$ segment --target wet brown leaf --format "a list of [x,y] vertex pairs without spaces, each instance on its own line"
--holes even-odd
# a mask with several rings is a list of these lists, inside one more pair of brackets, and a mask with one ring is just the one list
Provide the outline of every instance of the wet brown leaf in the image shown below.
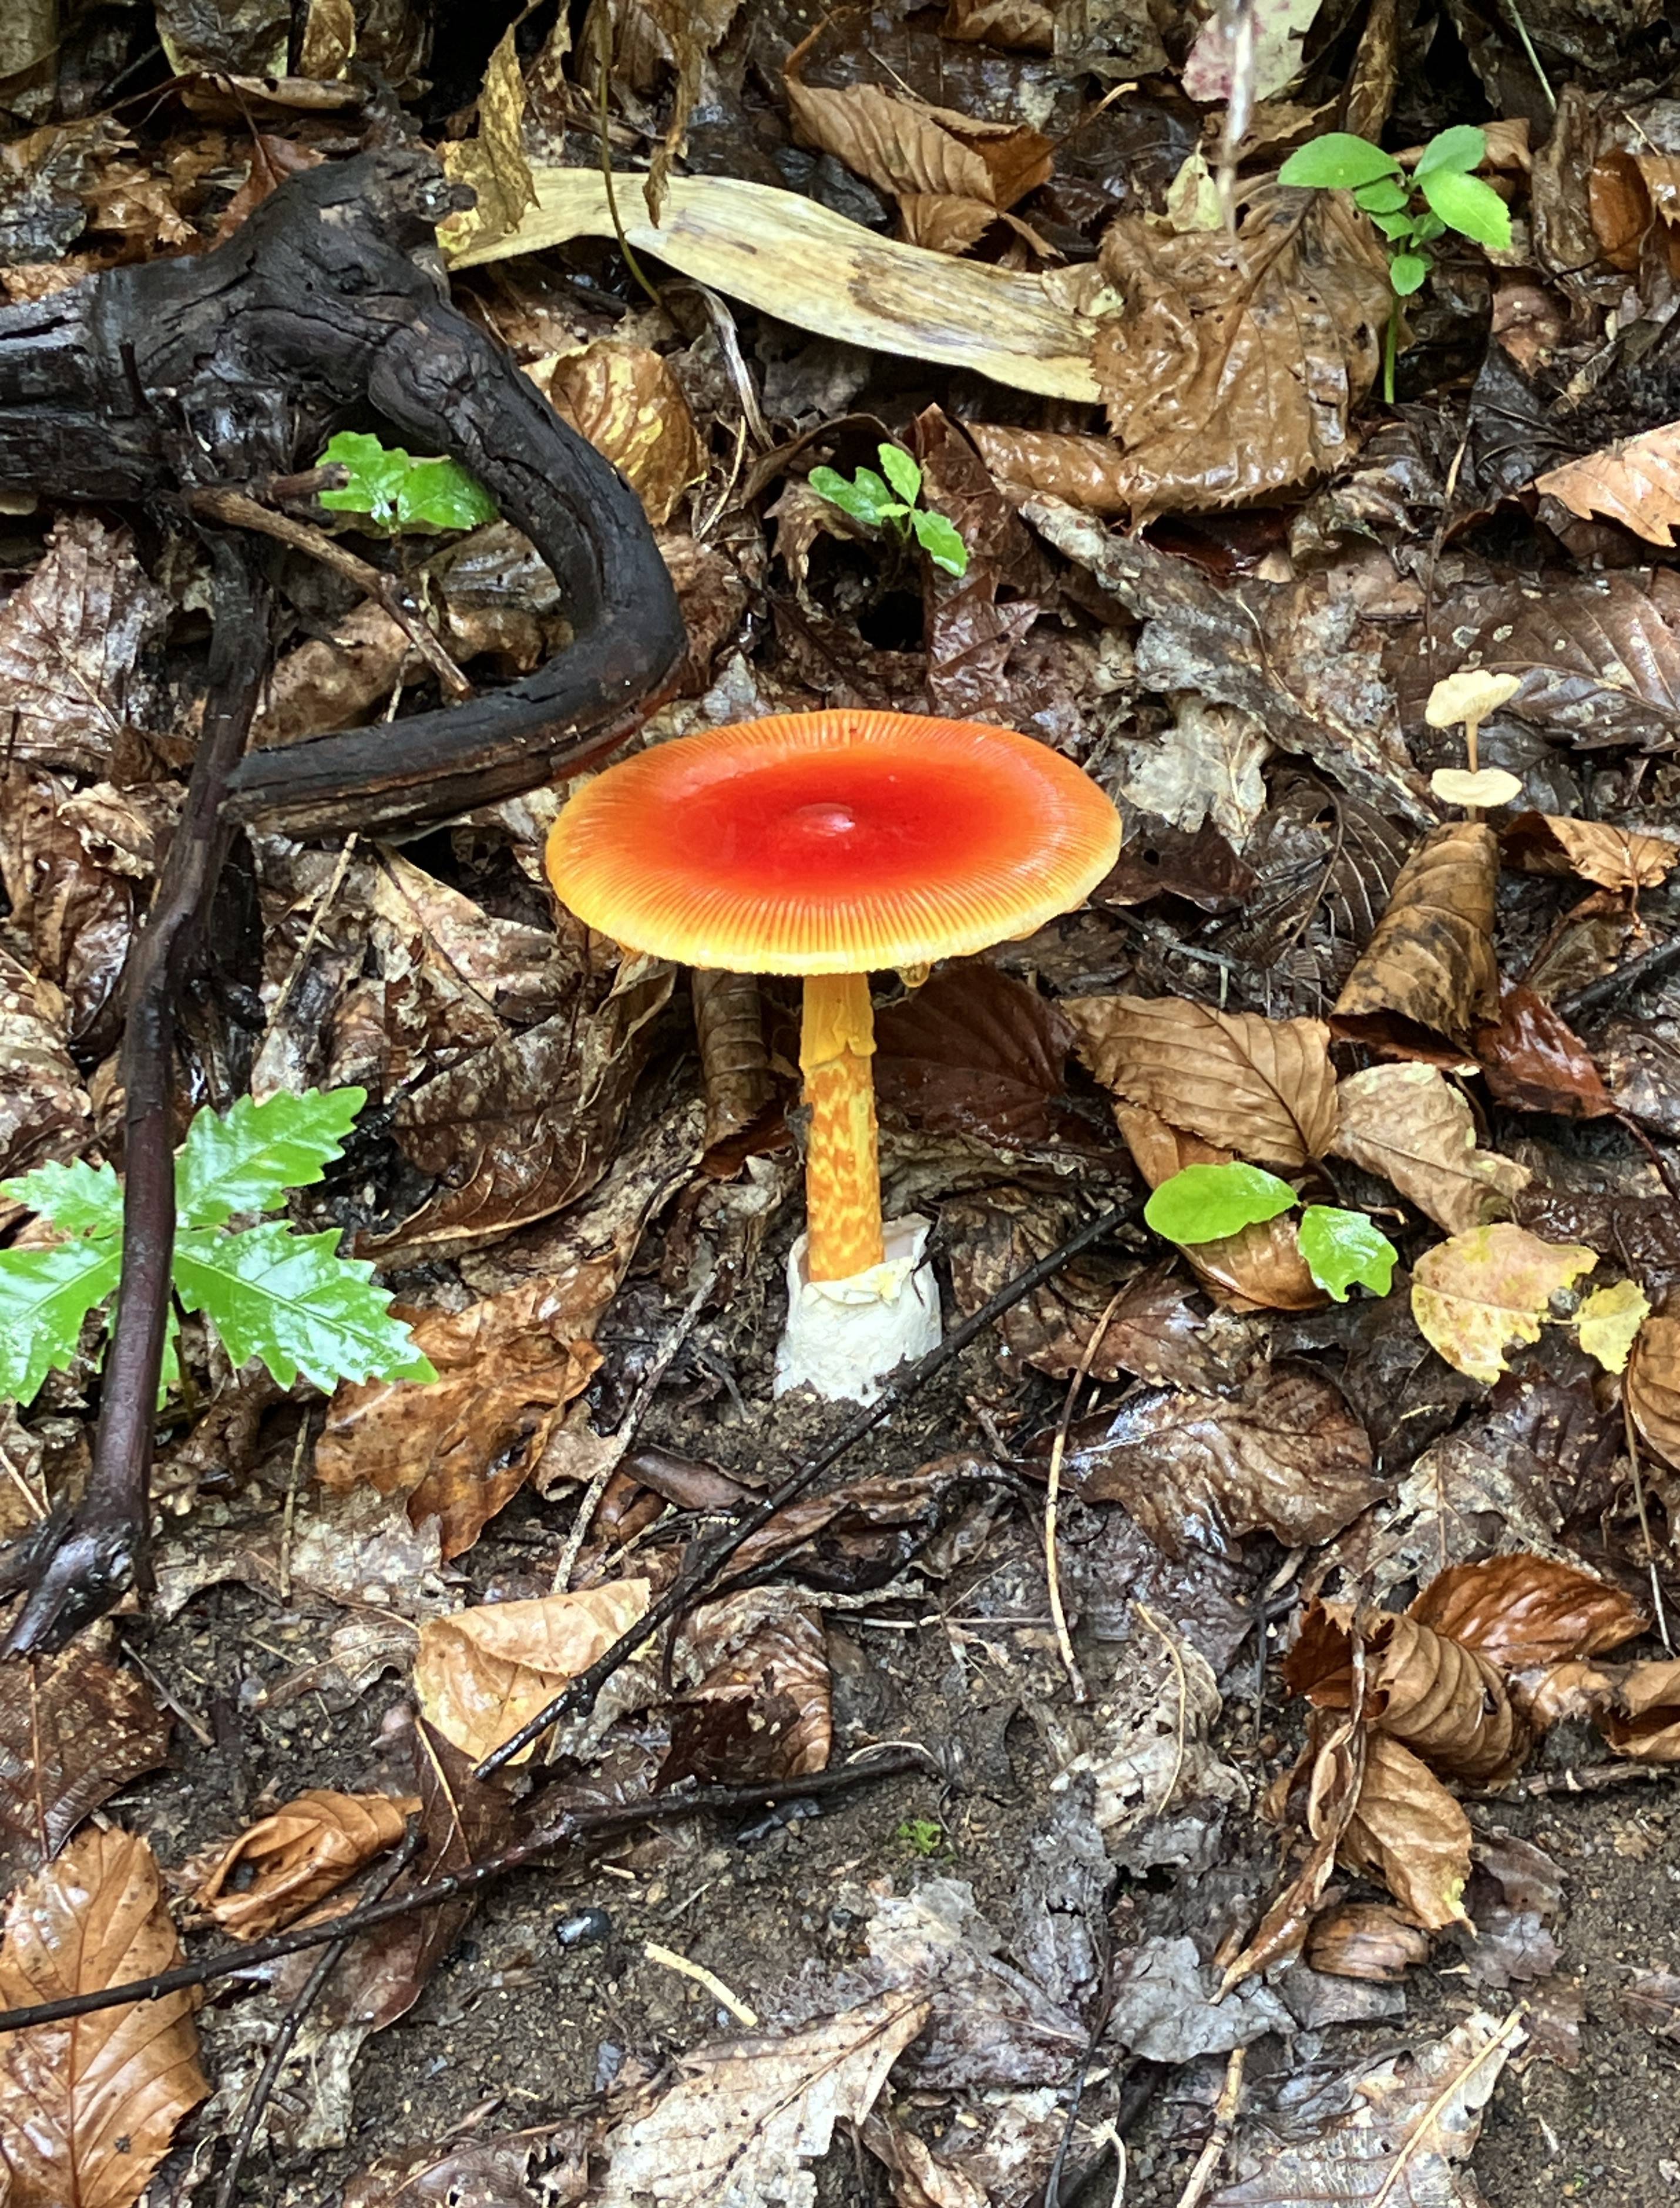
[[1621,1589],[1548,1557],[1513,1553],[1450,1567],[1438,1575],[1411,1605],[1407,1615],[1509,1671],[1597,1655],[1641,1633],[1647,1625],[1642,1611]]
[[1125,456],[1119,444],[1110,438],[973,423],[968,431],[1001,489],[1017,501],[1041,499],[1058,501],[1083,513],[1101,517],[1122,517],[1131,511],[1131,488]]
[[1385,1491],[1372,1476],[1369,1438],[1335,1389],[1315,1371],[1301,1367],[1261,1373],[1234,1401],[1163,1388],[1139,1389],[1105,1417],[1077,1423],[1070,1433],[1065,1467],[1068,1482],[1087,1503],[1119,1502],[1166,1553],[1177,1558],[1196,1546],[1225,1556],[1243,1534],[1264,1527],[1289,1547],[1313,1545],[1338,1532]]
[[1227,1990],[1252,1974],[1300,1955],[1335,1865],[1358,1800],[1371,1736],[1360,1713],[1334,1719],[1316,1713],[1311,1720],[1308,1743],[1296,1764],[1268,1794],[1263,1806],[1268,1815],[1285,1826],[1285,1865],[1293,1840],[1302,1843],[1301,1858],[1281,1887],[1241,1951],[1225,1971],[1221,1990]]
[[1329,1031],[1322,1022],[1303,1019],[1271,1021],[1251,1013],[1223,1013],[1187,1000],[1118,996],[1063,999],[1061,1008],[1078,1032],[1080,1057],[1104,1085],[1207,1142],[1247,1159],[1289,1170],[1322,1155],[1334,1139],[1337,1126],[1336,1083],[1329,1059]]
[[1672,547],[1674,524],[1680,519],[1680,423],[1666,423],[1569,462],[1536,478],[1534,489],[1560,500],[1571,512],[1584,519],[1600,516],[1618,523],[1650,543]]
[[671,1714],[671,1746],[658,1777],[663,1788],[692,1777],[705,1784],[789,1779],[826,1767],[832,1740],[830,1677],[822,1622],[816,1609],[778,1588],[748,1588],[704,1607],[684,1626],[677,1660],[692,1681]]
[[1401,1907],[1420,1926],[1431,1931],[1467,1920],[1461,1899],[1471,1867],[1471,1826],[1462,1809],[1425,1763],[1397,1738],[1379,1731],[1370,1735],[1360,1795],[1342,1844],[1343,1860],[1388,1887]]
[[1596,1265],[1598,1253],[1580,1245],[1551,1245],[1515,1224],[1499,1223],[1460,1233],[1420,1256],[1414,1269],[1411,1299],[1413,1317],[1426,1340],[1455,1369],[1491,1385],[1507,1367],[1503,1353],[1509,1343],[1538,1341],[1553,1297]]
[[706,1108],[705,1140],[708,1171],[712,1169],[713,1154],[729,1145],[721,1162],[737,1171],[741,1159],[737,1140],[754,1127],[773,1102],[776,1092],[765,1035],[759,978],[696,969],[690,976]]
[[1372,385],[1389,303],[1385,259],[1371,230],[1333,195],[1257,194],[1234,240],[1224,230],[1167,234],[1141,215],[1121,213],[1105,231],[1099,266],[1125,304],[1102,325],[1093,357],[1114,432],[1125,447],[1121,477],[1135,522],[1163,510],[1204,512],[1299,487],[1336,467],[1353,450],[1349,417]]
[[[1239,911],[1255,885],[1254,870],[1239,859],[1224,836],[1206,819],[1192,834],[1159,817],[1133,817],[1117,865],[1091,894],[1094,903],[1126,907],[1143,903],[1162,896],[1178,897],[1211,914]],[[1186,801],[1186,809],[1200,814],[1207,808],[1208,786],[1188,778],[1176,786]],[[1230,709],[1203,708],[1198,718],[1203,729],[1221,717],[1227,723],[1245,719]],[[1178,751],[1177,739],[1187,732],[1183,714],[1173,734],[1173,751]],[[1122,794],[1137,795],[1138,777],[1135,773]],[[1192,778],[1202,760],[1181,761]]]
[[535,365],[530,372],[559,413],[614,465],[634,489],[651,523],[661,526],[669,520],[687,489],[705,474],[706,455],[681,386],[665,358],[651,349],[603,338],[580,351]]
[[1263,2120],[1242,2126],[1229,2154],[1237,2180],[1209,2195],[1209,2208],[1293,2208],[1310,2201],[1329,2208],[1478,2208],[1480,2191],[1465,2169],[1480,2133],[1483,2115],[1508,2058],[1527,2037],[1514,2013],[1502,2023],[1478,2010],[1441,2040],[1353,2069],[1329,2100],[1334,2112],[1305,2135],[1284,2137]]
[[1450,1235],[1489,1222],[1509,1210],[1511,1199],[1529,1180],[1528,1169],[1514,1161],[1477,1149],[1473,1118],[1467,1101],[1434,1065],[1411,1061],[1376,1065],[1343,1079],[1337,1090],[1339,1126],[1331,1151],[1383,1178]]
[[101,1644],[87,1638],[55,1657],[0,1666],[0,1891],[7,1892],[56,1854],[82,1821],[134,1778],[163,1762],[168,1754],[171,1725],[139,1675],[112,1664]]
[[17,930],[26,932],[32,966],[65,994],[69,1038],[76,1046],[98,1048],[115,1039],[119,990],[136,922],[136,883],[117,868],[96,862],[69,811],[74,801],[68,777],[15,770],[0,773],[0,870]]
[[1680,843],[1672,837],[1615,826],[1605,822],[1526,812],[1516,816],[1502,831],[1501,846],[1505,864],[1527,873],[1549,875],[1575,874],[1611,890],[1633,891],[1662,883],[1680,858]]
[[1429,1959],[1431,1940],[1399,1909],[1387,1903],[1345,1905],[1322,1916],[1312,1925],[1305,1952],[1309,1966],[1325,1974],[1378,1983],[1400,1983],[1412,1966]]
[[1659,1660],[1632,1665],[1615,1677],[1613,1696],[1609,1707],[1593,1709],[1610,1746],[1617,1753],[1635,1761],[1663,1764],[1680,1762],[1680,1660]]
[[732,1563],[735,1573],[761,1572],[775,1560],[792,1552],[788,1569],[807,1585],[847,1593],[885,1584],[922,1553],[940,1523],[945,1490],[979,1473],[996,1473],[985,1460],[959,1455],[934,1460],[914,1473],[865,1476],[825,1494],[795,1502],[777,1513],[742,1544]]
[[[61,993],[51,982],[36,978],[0,948],[0,1179],[18,1175],[49,1161],[66,1162],[94,1149],[90,1101],[69,1051],[64,1029],[67,1010]],[[0,1223],[17,1217],[17,1208],[0,1197]]]
[[25,584],[0,607],[0,681],[5,687],[9,722],[6,747],[8,763],[59,768],[95,780],[120,776],[138,778],[147,761],[140,729],[153,710],[153,693],[141,670],[141,656],[159,634],[171,611],[169,601],[138,563],[130,531],[109,525],[91,510],[66,513],[53,527],[45,555]]
[[[471,2137],[393,2150],[382,2155],[345,2188],[342,2208],[531,2208],[536,2198],[527,2179],[540,2181],[544,2208],[573,2208],[585,2199],[589,2187],[587,2161],[591,2127],[569,2122],[492,2137]],[[533,2172],[533,2162],[541,2158],[540,2173]]]
[[[182,2117],[210,2092],[198,2058],[193,1993],[181,1990],[149,2003],[114,2007],[73,2021],[18,2031],[0,2043],[0,2166],[10,2174],[10,2208],[127,2208],[143,2193]],[[12,1898],[0,1952],[0,2005],[11,2008],[97,1990],[171,1968],[183,1959],[163,1896],[158,1866],[145,1840],[114,1828],[87,1830]]]
[[[1249,1226],[1237,1234],[1185,1248],[1185,1254],[1193,1270],[1217,1302],[1237,1313],[1261,1310],[1311,1310],[1329,1300],[1314,1281],[1298,1246],[1294,1227],[1287,1215]],[[1153,1189],[1190,1164],[1229,1162],[1230,1153],[1172,1127],[1156,1113],[1117,1101],[1114,1114],[1140,1173]]]
[[874,1070],[878,1102],[885,1119],[933,1132],[974,1137],[993,1148],[1041,1147],[1075,1138],[1081,1148],[1090,1147],[1089,1130],[1055,1101],[1065,1094],[1065,1067],[1075,1037],[1060,1005],[1052,1004],[1031,987],[979,960],[945,966],[900,1003],[885,1008],[877,1016]]
[[[397,1845],[403,1837],[406,1818],[421,1808],[419,1798],[354,1794],[311,1789],[246,1828],[222,1852],[198,1885],[196,1899],[218,1923],[243,1940],[258,1940],[294,1921],[358,1873],[374,1857]],[[249,1873],[249,1884],[229,1889],[235,1873]]]
[[1680,1317],[1654,1315],[1646,1320],[1634,1344],[1624,1378],[1625,1399],[1641,1439],[1669,1464],[1680,1468]]
[[1518,985],[1506,985],[1501,989],[1499,1020],[1476,1029],[1473,1043],[1493,1097],[1510,1108],[1576,1118],[1604,1117],[1614,1113],[1617,1107],[1589,1052],[1557,1012],[1531,990]]
[[507,1739],[645,1613],[650,1599],[650,1581],[633,1578],[579,1592],[465,1609],[447,1618],[428,1620],[421,1626],[414,1672],[415,1692],[423,1714],[449,1744],[476,1763]]
[[1517,675],[1521,685],[1507,710],[1511,715],[1585,748],[1631,743],[1666,750],[1680,741],[1680,576],[1662,567],[1653,571],[1614,571],[1571,582],[1510,589],[1479,609],[1480,625],[1469,640],[1467,653],[1491,673]]
[[1407,1057],[1438,1055],[1443,1041],[1465,1044],[1476,1022],[1497,1017],[1498,985],[1491,943],[1498,844],[1485,823],[1464,821],[1447,824],[1429,834],[1401,869],[1386,911],[1336,1000],[1330,1023],[1335,1035]]
[[412,1332],[440,1376],[435,1383],[375,1382],[341,1384],[333,1399],[315,1458],[317,1477],[331,1490],[342,1492],[365,1480],[384,1495],[405,1494],[412,1523],[438,1517],[445,1562],[471,1548],[485,1525],[520,1490],[540,1457],[561,1409],[585,1387],[601,1361],[591,1336],[622,1277],[622,1261],[609,1257],[579,1264],[564,1275],[524,1282],[456,1312],[431,1312],[411,1319]]
[[[1488,1658],[1408,1616],[1377,1611],[1362,1619],[1368,1677],[1365,1708],[1367,1723],[1411,1749],[1434,1768],[1453,1777],[1485,1780],[1508,1773],[1521,1760],[1528,1743],[1497,1667]],[[1317,1603],[1309,1610],[1283,1669],[1289,1689],[1323,1708],[1347,1709],[1352,1691],[1351,1642],[1353,1613],[1349,1605]]]

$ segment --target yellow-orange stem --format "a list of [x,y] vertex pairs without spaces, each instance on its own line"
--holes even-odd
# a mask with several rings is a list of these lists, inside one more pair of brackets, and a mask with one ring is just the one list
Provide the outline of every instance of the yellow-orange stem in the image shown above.
[[804,987],[801,1057],[805,1100],[811,1111],[807,1165],[808,1277],[813,1280],[843,1280],[882,1262],[884,1256],[873,1070],[873,1023],[867,978],[864,975],[807,976]]

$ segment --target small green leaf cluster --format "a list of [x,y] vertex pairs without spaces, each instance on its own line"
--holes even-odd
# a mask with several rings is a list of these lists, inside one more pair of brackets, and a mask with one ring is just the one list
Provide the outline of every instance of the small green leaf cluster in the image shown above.
[[1401,163],[1371,141],[1349,133],[1332,132],[1313,140],[1289,157],[1279,174],[1283,184],[1348,190],[1390,243],[1390,278],[1396,296],[1415,294],[1428,277],[1432,263],[1428,247],[1448,229],[1494,249],[1510,249],[1510,219],[1505,204],[1493,187],[1473,173],[1486,158],[1485,134],[1475,126],[1460,125],[1440,132],[1424,150],[1407,183]]
[[321,492],[319,503],[325,508],[368,517],[375,527],[390,532],[469,530],[496,518],[498,509],[487,491],[458,462],[447,458],[413,459],[402,448],[387,448],[375,435],[345,431],[334,435],[321,453],[319,465],[342,465],[349,470],[349,481],[341,489]]
[[889,530],[902,537],[911,534],[936,566],[956,577],[965,574],[969,561],[968,547],[949,519],[918,505],[923,473],[913,456],[898,445],[883,442],[878,448],[882,473],[861,466],[850,481],[829,466],[813,469],[808,482],[819,495],[864,525]]
[[911,1856],[926,1858],[945,1853],[944,1827],[936,1821],[916,1817],[903,1819],[896,1829],[893,1837],[896,1843]]
[[[1279,1177],[1249,1163],[1190,1166],[1160,1184],[1144,1209],[1145,1221],[1166,1239],[1189,1245],[1219,1239],[1291,1210],[1299,1201],[1295,1191]],[[1380,1297],[1389,1293],[1397,1251],[1365,1213],[1314,1203],[1305,1208],[1297,1227],[1298,1245],[1315,1282],[1337,1302],[1346,1302],[1349,1287],[1356,1281]]]
[[[370,1263],[339,1257],[337,1231],[302,1235],[278,1221],[232,1230],[230,1219],[276,1210],[290,1190],[319,1180],[367,1098],[361,1088],[239,1101],[225,1116],[206,1108],[196,1114],[177,1157],[173,1285],[181,1307],[208,1317],[235,1367],[259,1357],[283,1388],[300,1375],[325,1389],[343,1379],[436,1377],[429,1361],[415,1350],[408,1327],[388,1315],[389,1293],[374,1284]],[[81,1161],[46,1165],[0,1185],[0,1194],[33,1207],[63,1238],[49,1246],[0,1251],[0,1398],[27,1404],[51,1370],[71,1364],[86,1317],[110,1298],[121,1278],[123,1193],[112,1167]],[[166,1384],[178,1376],[172,1327],[164,1373]]]

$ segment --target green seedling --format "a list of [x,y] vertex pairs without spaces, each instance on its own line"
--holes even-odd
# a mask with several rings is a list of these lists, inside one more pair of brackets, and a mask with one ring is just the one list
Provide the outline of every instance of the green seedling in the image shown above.
[[403,448],[387,448],[373,435],[345,431],[334,435],[321,455],[319,465],[339,465],[349,469],[349,480],[342,489],[321,493],[319,502],[324,508],[364,517],[377,530],[391,533],[471,530],[496,518],[498,509],[486,490],[458,462],[447,458],[412,458]]
[[1503,201],[1493,187],[1473,173],[1486,158],[1486,135],[1476,126],[1459,125],[1441,132],[1425,147],[1409,177],[1396,159],[1376,145],[1351,133],[1332,132],[1314,139],[1289,157],[1279,174],[1285,185],[1348,190],[1389,243],[1392,303],[1383,344],[1383,395],[1392,404],[1401,299],[1419,291],[1434,265],[1430,245],[1449,230],[1485,246],[1508,250],[1511,244],[1510,219]]
[[[337,1230],[304,1235],[274,1220],[236,1228],[229,1221],[279,1209],[290,1190],[319,1181],[367,1098],[361,1088],[239,1101],[225,1116],[206,1107],[196,1114],[176,1159],[177,1228],[172,1277],[177,1305],[210,1319],[234,1367],[258,1357],[283,1389],[302,1375],[324,1390],[345,1379],[435,1379],[405,1324],[388,1315],[389,1292],[374,1284],[370,1263],[339,1257]],[[85,1161],[45,1165],[0,1185],[0,1195],[31,1206],[62,1238],[49,1245],[0,1251],[0,1400],[30,1402],[50,1371],[73,1362],[87,1317],[106,1303],[120,1281],[123,1239],[123,1188],[111,1166]],[[174,1327],[171,1323],[164,1375],[165,1388],[179,1380]]]
[[918,504],[923,473],[913,456],[899,446],[884,442],[878,447],[882,472],[861,466],[850,482],[831,467],[819,466],[811,471],[809,483],[824,499],[865,525],[882,530],[902,543],[913,537],[937,567],[956,577],[965,574],[969,561],[968,547],[950,519]]
[[[1299,1200],[1293,1189],[1279,1177],[1248,1163],[1190,1166],[1161,1183],[1149,1200],[1143,1215],[1148,1224],[1165,1239],[1190,1246],[1221,1239],[1292,1209]],[[1397,1251],[1365,1213],[1315,1204],[1305,1208],[1297,1228],[1298,1246],[1315,1282],[1337,1302],[1346,1302],[1349,1287],[1356,1281],[1379,1297],[1389,1293]]]
[[945,1834],[943,1827],[934,1820],[912,1817],[903,1820],[894,1833],[894,1841],[909,1854],[923,1858],[932,1857],[944,1852]]

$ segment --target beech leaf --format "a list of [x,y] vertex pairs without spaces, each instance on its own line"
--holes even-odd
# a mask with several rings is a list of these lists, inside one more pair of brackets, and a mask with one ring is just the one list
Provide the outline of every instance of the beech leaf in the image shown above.
[[1448,1363],[1470,1377],[1491,1384],[1507,1369],[1503,1350],[1513,1342],[1535,1342],[1550,1312],[1551,1299],[1597,1264],[1597,1253],[1579,1245],[1549,1245],[1520,1227],[1507,1223],[1474,1228],[1422,1254],[1414,1269],[1411,1305],[1420,1331]]
[[[1313,1279],[1299,1251],[1293,1221],[1282,1213],[1215,1241],[1183,1246],[1198,1278],[1219,1303],[1235,1312],[1267,1309],[1303,1310],[1318,1307],[1328,1299]],[[1228,1154],[1172,1126],[1146,1108],[1117,1101],[1114,1114],[1141,1174],[1155,1189],[1189,1165],[1231,1163]]]
[[[243,1941],[260,1939],[292,1922],[351,1879],[373,1858],[402,1840],[407,1817],[420,1808],[419,1799],[310,1790],[248,1827],[224,1849],[201,1882],[196,1898],[222,1927]],[[250,1873],[250,1882],[240,1887],[230,1885],[237,1873]]]
[[1377,1731],[1368,1740],[1364,1776],[1357,1803],[1343,1838],[1341,1853],[1346,1863],[1383,1883],[1416,1923],[1432,1931],[1469,1921],[1461,1901],[1471,1869],[1471,1826],[1462,1808],[1425,1763],[1396,1737]]
[[1338,1302],[1346,1302],[1349,1287],[1357,1282],[1380,1297],[1389,1294],[1398,1252],[1365,1213],[1321,1205],[1306,1206],[1297,1229],[1299,1245],[1316,1281]]
[[421,1624],[413,1681],[422,1714],[453,1747],[476,1763],[500,1746],[643,1616],[649,1604],[650,1581],[630,1578],[575,1593],[483,1605]]
[[1595,1656],[1640,1635],[1646,1628],[1645,1614],[1620,1588],[1556,1558],[1528,1553],[1512,1553],[1449,1567],[1437,1575],[1412,1604],[1407,1615],[1510,1671]]
[[1226,1164],[1191,1165],[1161,1184],[1146,1203],[1144,1216],[1150,1227],[1166,1239],[1186,1245],[1203,1244],[1235,1234],[1248,1225],[1273,1218],[1293,1208],[1298,1199],[1291,1185],[1260,1167],[1235,1162]]
[[1556,498],[1582,519],[1599,515],[1621,525],[1647,542],[1671,547],[1676,522],[1680,520],[1680,423],[1666,423],[1567,463],[1536,478],[1534,488]]
[[1525,811],[1507,825],[1501,837],[1505,864],[1528,873],[1555,875],[1573,873],[1609,889],[1631,892],[1664,882],[1680,858],[1680,842],[1667,834],[1654,834],[1597,821]]
[[111,1663],[100,1649],[105,1636],[85,1635],[63,1653],[26,1664],[0,1665],[0,1890],[8,1891],[58,1851],[84,1819],[133,1778],[161,1764],[168,1755],[171,1724],[140,1675]]
[[1632,1419],[1642,1439],[1668,1463],[1680,1468],[1680,1318],[1664,1316],[1647,1317],[1635,1339],[1624,1377],[1625,1397]]
[[1373,1066],[1342,1080],[1338,1091],[1339,1127],[1331,1150],[1387,1180],[1447,1233],[1459,1234],[1505,1214],[1530,1177],[1526,1167],[1478,1147],[1470,1105],[1436,1066],[1419,1061]]
[[1350,974],[1332,1012],[1332,1032],[1409,1057],[1438,1053],[1441,1039],[1464,1044],[1476,1021],[1497,1014],[1497,981],[1491,940],[1498,849],[1492,831],[1483,822],[1450,822],[1427,836],[1403,867],[1377,928]]

